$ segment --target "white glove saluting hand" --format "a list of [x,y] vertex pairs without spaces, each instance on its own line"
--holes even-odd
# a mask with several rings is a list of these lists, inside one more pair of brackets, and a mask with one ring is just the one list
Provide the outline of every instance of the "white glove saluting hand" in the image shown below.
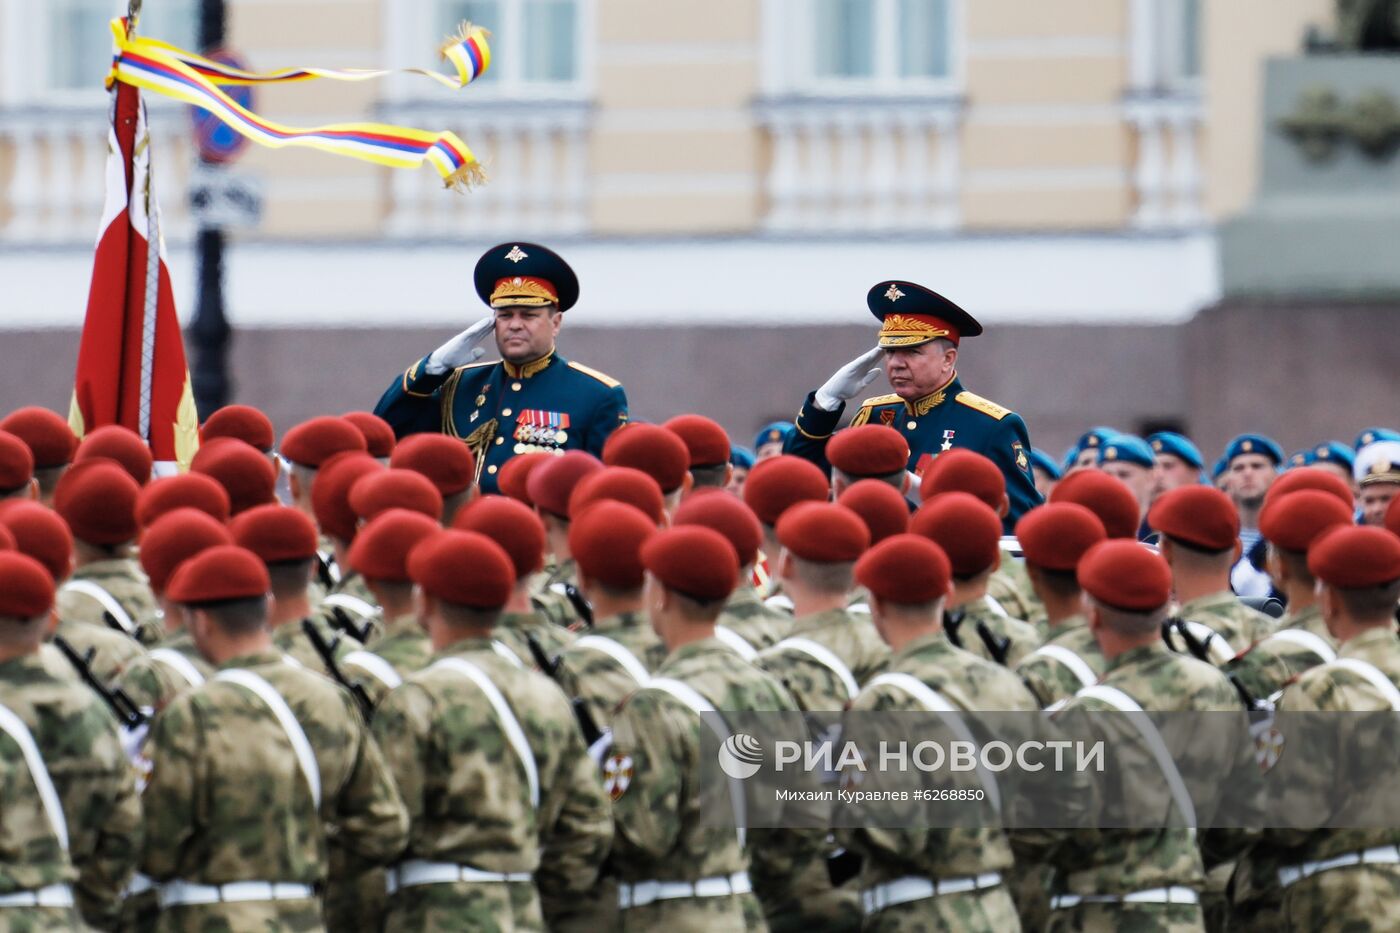
[[480,345],[493,330],[495,321],[494,314],[490,314],[442,345],[430,355],[425,366],[426,373],[437,375],[473,362],[485,355],[486,350]]
[[883,372],[882,367],[878,365],[884,354],[884,349],[876,347],[840,368],[815,394],[815,404],[824,411],[835,411],[845,402],[851,400],[874,381]]

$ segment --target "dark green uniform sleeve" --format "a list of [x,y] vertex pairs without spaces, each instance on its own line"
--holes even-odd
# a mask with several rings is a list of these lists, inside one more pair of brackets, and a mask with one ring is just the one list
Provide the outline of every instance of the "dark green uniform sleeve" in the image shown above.
[[430,374],[426,372],[427,356],[417,362],[392,382],[376,405],[374,413],[389,423],[393,428],[398,439],[414,433],[437,432],[442,430],[441,397],[440,390],[452,373],[452,369],[440,374]]
[[786,442],[784,452],[806,459],[818,466],[826,475],[830,476],[831,468],[825,454],[827,443],[839,424],[846,407],[844,402],[834,411],[825,411],[816,405],[814,391],[806,398],[795,420],[797,429]]
[[589,424],[585,447],[588,452],[601,458],[603,446],[610,435],[619,427],[629,421],[628,403],[624,388],[620,385],[605,388],[605,394]]
[[1020,517],[1045,501],[1036,488],[1029,460],[1030,444],[1027,427],[1020,415],[1012,413],[997,423],[998,439],[982,452],[993,459],[1005,477],[1010,509],[1004,523],[1007,533],[1011,533]]

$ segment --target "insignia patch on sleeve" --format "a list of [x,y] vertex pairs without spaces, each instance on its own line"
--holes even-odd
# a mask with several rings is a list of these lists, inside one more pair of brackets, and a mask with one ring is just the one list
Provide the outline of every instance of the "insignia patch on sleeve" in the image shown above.
[[1015,456],[1016,466],[1024,472],[1029,470],[1029,459],[1024,447],[1020,441],[1015,441],[1012,445],[1012,449]]
[[622,797],[630,785],[634,772],[632,758],[628,755],[614,754],[605,761],[603,767],[604,786],[612,801],[617,801]]

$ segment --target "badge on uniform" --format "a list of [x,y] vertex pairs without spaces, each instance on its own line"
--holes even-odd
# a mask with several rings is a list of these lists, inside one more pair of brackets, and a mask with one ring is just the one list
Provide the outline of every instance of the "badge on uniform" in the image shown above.
[[1021,442],[1015,441],[1012,445],[1012,449],[1015,456],[1015,461],[1019,469],[1023,471],[1028,471],[1029,467],[1029,458]]
[[622,754],[614,754],[606,760],[603,767],[604,785],[606,791],[614,802],[620,799],[629,787],[634,773],[633,761],[630,756]]
[[953,440],[955,436],[956,430],[948,429],[943,431],[943,441],[940,448],[943,451],[951,450],[953,445]]
[[892,426],[894,423],[896,415],[894,408],[880,411],[880,418],[881,424],[888,426]]
[[570,419],[568,414],[541,410],[521,410],[517,417],[517,426],[513,436],[516,441],[515,453],[551,452],[562,448],[567,442]]

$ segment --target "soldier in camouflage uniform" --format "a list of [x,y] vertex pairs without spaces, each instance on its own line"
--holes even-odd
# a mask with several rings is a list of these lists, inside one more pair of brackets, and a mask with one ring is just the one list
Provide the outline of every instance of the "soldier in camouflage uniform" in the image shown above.
[[340,576],[315,610],[313,622],[325,632],[340,631],[355,642],[370,646],[382,633],[383,621],[372,594],[350,565],[348,553],[357,531],[359,518],[349,501],[351,490],[359,480],[385,471],[383,466],[365,452],[347,452],[336,456],[315,473],[312,491],[312,500],[317,527],[331,542]]
[[582,621],[572,604],[565,595],[567,587],[577,585],[575,564],[569,549],[569,499],[574,489],[587,477],[603,469],[602,462],[585,451],[569,451],[531,470],[526,481],[527,494],[544,525],[551,562],[542,576],[532,581],[532,599],[537,609],[550,621],[562,627],[572,626]]
[[38,561],[22,554],[0,553],[0,760],[0,887],[0,928],[23,931],[82,929],[82,921],[99,928],[111,928],[118,916],[121,891],[134,869],[141,848],[141,808],[131,770],[110,715],[90,689],[48,672],[38,654],[55,597],[52,577]]
[[422,595],[422,614],[436,652],[431,663],[385,697],[376,714],[373,728],[402,790],[412,823],[409,843],[390,875],[389,930],[460,929],[542,930],[554,904],[566,904],[592,888],[612,836],[606,798],[565,696],[540,674],[515,666],[496,653],[490,640],[492,626],[509,598],[515,581],[510,558],[498,545],[478,533],[447,531],[414,549],[407,566]]
[[147,836],[141,871],[160,887],[156,930],[263,929],[314,931],[324,929],[319,891],[328,878],[328,841],[368,864],[385,863],[403,849],[408,837],[408,819],[395,785],[349,694],[321,676],[286,663],[273,646],[267,630],[266,595],[270,582],[262,560],[242,548],[220,545],[184,562],[166,590],[170,599],[182,605],[198,648],[219,671],[213,679],[175,699],[154,721],[147,746],[150,773],[144,795]]
[[[963,712],[1035,710],[1035,701],[1010,671],[954,647],[941,629],[942,608],[951,584],[951,564],[941,548],[923,536],[907,534],[890,537],[869,551],[857,566],[857,579],[870,591],[873,624],[893,653],[883,673],[868,682],[850,705],[851,714],[893,711],[931,713],[943,705]],[[1016,909],[1004,881],[1014,859],[1008,834],[990,822],[981,826],[892,828],[870,825],[838,831],[838,837],[864,858],[859,884],[866,931],[908,931],[942,929],[977,931],[1019,930]],[[869,719],[848,716],[843,735],[868,751],[867,760],[873,760],[872,739],[861,734]],[[971,778],[992,794],[988,775]]]
[[[1265,830],[1259,849],[1277,866],[1277,884],[1283,888],[1283,928],[1375,931],[1395,929],[1400,893],[1400,819],[1393,800],[1377,799],[1366,777],[1379,771],[1393,773],[1399,763],[1393,741],[1376,747],[1373,717],[1319,716],[1288,718],[1291,713],[1400,711],[1400,644],[1395,633],[1395,608],[1400,595],[1400,539],[1382,529],[1363,527],[1333,531],[1313,544],[1308,555],[1308,569],[1322,584],[1321,611],[1330,632],[1340,645],[1337,660],[1311,668],[1288,686],[1279,702],[1280,754],[1269,779],[1277,788],[1277,812],[1294,816],[1292,827]],[[1333,801],[1333,810],[1319,812],[1318,801]],[[1290,747],[1309,749],[1306,755],[1289,755]],[[1325,826],[1386,828],[1321,829]]]
[[1032,584],[1047,613],[1048,636],[1043,644],[1020,661],[1015,670],[1043,708],[1057,704],[1096,682],[1103,675],[1106,664],[1083,612],[1083,595],[1074,572],[1087,549],[1107,538],[1102,522],[1088,509],[1074,503],[1052,503],[1029,512],[1017,525],[1017,536],[1025,555]]
[[1174,594],[1180,605],[1174,616],[1186,623],[1204,627],[1203,636],[1212,661],[1219,666],[1245,651],[1272,632],[1274,620],[1244,605],[1230,589],[1230,570],[1239,557],[1239,514],[1229,496],[1209,487],[1194,485],[1171,490],[1158,498],[1149,511],[1148,524],[1161,535],[1160,551],[1172,570]]
[[55,509],[73,532],[76,569],[58,590],[58,616],[69,622],[116,628],[147,646],[153,644],[163,636],[158,607],[146,578],[132,552],[139,529],[134,515],[139,487],[123,469],[101,457],[71,467],[60,482],[55,495]]
[[956,646],[979,657],[1012,667],[1036,647],[1039,640],[1033,627],[1023,620],[1011,618],[1001,606],[987,595],[988,580],[1001,560],[1001,520],[993,510],[972,494],[960,492],[945,492],[928,499],[915,515],[910,530],[930,539],[948,555],[953,567],[953,589],[949,596],[943,627],[946,635]]
[[[809,461],[793,455],[778,455],[763,460],[756,464],[745,481],[743,499],[760,521],[763,531],[762,554],[767,556],[770,571],[774,570],[782,548],[776,533],[776,524],[783,513],[792,506],[805,501],[826,502],[830,500],[829,482],[822,470]],[[767,591],[759,594],[765,603],[791,614],[791,602],[782,591],[782,584],[774,572]]]
[[613,798],[616,834],[611,862],[618,875],[621,930],[720,931],[765,929],[753,892],[743,832],[707,821],[700,812],[700,763],[696,759],[707,726],[703,711],[792,710],[792,701],[774,679],[743,662],[714,637],[714,623],[738,580],[738,558],[728,540],[708,527],[682,526],[657,533],[641,550],[647,572],[646,605],[651,624],[671,652],[646,686],[630,694],[613,722],[613,752],[604,764],[605,785]]
[[[1224,729],[1168,734],[1147,717],[1090,715],[1106,713],[1239,711],[1238,700],[1225,677],[1208,664],[1170,652],[1160,635],[1170,599],[1171,573],[1163,560],[1135,542],[1118,539],[1095,544],[1082,558],[1076,574],[1089,600],[1089,624],[1108,663],[1100,683],[1082,690],[1055,716],[1069,734],[1100,739],[1113,749],[1115,766],[1105,777],[1105,796],[1139,813],[1165,812],[1168,826],[1090,830],[1068,834],[1050,860],[1055,867],[1051,931],[1203,931],[1201,895],[1209,865],[1228,862],[1246,841],[1238,833],[1200,832],[1187,828],[1210,823],[1219,811],[1248,823],[1256,806],[1257,772],[1241,711],[1238,735]],[[1159,746],[1178,761],[1212,762],[1224,778],[1216,787],[1193,786],[1195,798],[1147,799],[1141,778],[1134,780],[1128,761],[1171,784],[1176,766],[1170,758],[1165,766],[1149,750]]]

